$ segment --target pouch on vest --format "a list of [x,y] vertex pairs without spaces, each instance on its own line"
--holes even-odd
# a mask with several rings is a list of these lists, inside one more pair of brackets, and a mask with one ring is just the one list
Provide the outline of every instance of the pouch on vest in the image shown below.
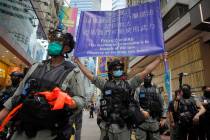
[[196,114],[198,110],[197,110],[195,102],[193,98],[189,99],[186,99],[188,100],[182,99],[181,99],[179,103],[178,118],[179,122],[178,120],[179,125],[183,126],[181,127],[190,128],[193,124],[193,118]]
[[130,103],[129,106],[129,111],[128,111],[130,115],[129,114],[130,118],[129,119],[132,126],[136,127],[145,121],[145,119],[144,114],[140,111],[140,107],[137,103],[133,102],[134,103]]
[[69,117],[71,114],[68,108],[67,107],[63,109],[57,110],[51,110],[51,106],[46,100],[43,96],[37,95],[31,96],[33,95],[29,95],[23,102],[23,106],[19,112],[17,116],[20,124],[20,126],[19,130],[24,130],[29,137],[33,137],[37,134],[36,133],[38,130],[47,129],[54,131],[56,131],[62,128],[67,124],[68,124]]

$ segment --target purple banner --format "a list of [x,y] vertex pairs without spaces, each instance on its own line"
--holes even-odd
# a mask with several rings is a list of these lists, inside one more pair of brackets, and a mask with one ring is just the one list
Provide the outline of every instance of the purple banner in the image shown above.
[[164,46],[162,24],[162,20],[160,12],[160,7],[159,0],[154,0],[154,1],[136,6],[118,10],[114,11],[99,11],[83,12],[81,13],[79,26],[77,34],[77,46],[75,50],[75,56],[79,57],[88,56],[136,56],[149,55],[161,53],[164,51]]

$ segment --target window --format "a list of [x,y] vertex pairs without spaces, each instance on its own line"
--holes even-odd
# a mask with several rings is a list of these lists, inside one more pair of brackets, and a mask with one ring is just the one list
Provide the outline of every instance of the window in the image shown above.
[[175,23],[183,16],[188,12],[188,5],[178,3],[164,16],[163,21],[163,30],[165,31],[169,28]]

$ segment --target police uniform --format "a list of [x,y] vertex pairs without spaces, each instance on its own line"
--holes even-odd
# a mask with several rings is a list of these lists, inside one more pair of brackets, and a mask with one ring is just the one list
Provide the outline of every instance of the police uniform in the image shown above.
[[[136,132],[136,140],[147,140],[145,139],[154,140],[160,140],[159,127],[159,123],[160,117],[166,117],[166,114],[164,108],[164,102],[163,97],[157,87],[153,85],[150,87],[145,88],[144,85],[141,85],[140,87],[136,89],[135,98],[140,104],[141,108],[142,108],[150,113],[150,117],[143,122],[142,124],[137,127]],[[152,106],[153,107],[157,107],[156,109],[152,109],[152,111],[150,107]],[[154,111],[157,109],[159,109],[159,111]],[[155,104],[152,104],[153,103]]]
[[[10,74],[11,78],[12,84],[8,87],[5,88],[0,91],[0,110],[4,108],[3,104],[11,97],[12,97],[14,93],[18,87],[19,84],[21,79],[23,79],[24,75],[25,74],[17,72],[13,72]],[[12,78],[13,77],[15,78]]]
[[[70,118],[69,122],[71,122],[70,120],[75,118],[73,117],[77,115],[76,113],[80,111],[77,111],[82,109],[85,103],[84,96],[84,90],[81,84],[82,83],[81,78],[81,74],[79,69],[69,62],[65,61],[61,64],[55,67],[51,66],[49,61],[44,62],[46,63],[37,63],[32,66],[19,86],[14,95],[21,95],[23,92],[26,83],[28,79],[32,78],[31,77],[35,78],[37,77],[42,78],[38,80],[43,84],[51,82],[59,81],[59,87],[63,90],[68,92],[74,100],[76,103],[77,107]],[[19,132],[16,131],[10,140],[52,140],[56,138],[56,136],[52,134],[51,130],[45,129],[37,131],[35,137],[28,137],[28,135],[26,135],[25,131]],[[14,96],[7,101],[4,105],[6,109],[11,110],[12,108]],[[71,131],[71,126],[70,128],[71,123],[66,127],[65,131]],[[67,69],[65,72],[64,70],[67,65]],[[53,81],[48,81],[51,80]]]
[[[101,130],[101,133],[100,140],[102,140],[106,137],[108,137],[109,140],[130,140],[131,136],[131,132],[127,125],[119,126],[119,124],[117,123],[112,123],[111,121],[110,125],[106,120],[103,119],[98,123]],[[106,85],[108,81],[106,81],[106,80],[96,76],[95,78],[94,76],[93,84],[97,87],[103,92],[105,91]],[[126,82],[128,83],[130,88],[135,90],[142,81],[140,77],[138,76],[135,77],[129,80],[125,81]],[[123,81],[121,80],[112,80],[113,83],[114,81],[117,86],[119,84]],[[101,112],[101,109],[100,111],[99,115]],[[101,116],[97,116],[99,117]],[[102,98],[103,100],[103,97]],[[114,106],[113,107],[114,109]]]
[[193,123],[193,119],[196,114],[197,114],[198,110],[197,108],[200,103],[200,101],[195,99],[193,96],[190,96],[190,97],[186,99],[182,97],[181,98],[179,101],[179,104],[177,110],[178,116],[177,133],[177,140],[188,140],[186,139],[193,140],[197,140],[198,138],[198,125],[194,124]]
[[83,110],[79,111],[81,112],[76,116],[74,123],[75,123],[75,140],[81,140],[81,134],[82,124]]
[[205,103],[204,108],[205,106],[206,111],[205,114],[202,115],[199,120],[200,120],[199,123],[199,140],[206,140],[204,139],[210,140],[210,118],[209,120],[210,116],[210,97],[207,96],[207,98],[205,95],[201,97],[200,102]]

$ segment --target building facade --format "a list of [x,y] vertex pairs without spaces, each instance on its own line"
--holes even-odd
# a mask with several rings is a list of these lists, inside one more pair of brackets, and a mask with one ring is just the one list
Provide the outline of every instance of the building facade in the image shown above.
[[4,0],[0,2],[0,63],[0,86],[6,86],[9,78],[9,74],[13,71],[23,71],[24,68],[29,66],[35,62],[43,59],[44,53],[46,57],[46,47],[42,46],[42,43],[39,43],[38,39],[46,41],[49,28],[52,27],[54,28],[56,26],[57,18],[57,11],[56,7],[59,7],[61,1],[58,2],[54,0],[50,1],[46,0]]
[[[177,0],[161,0],[161,10],[163,19],[164,37],[165,45],[166,49],[169,53],[168,63],[169,62],[172,79],[172,92],[179,88],[179,73],[184,72],[189,74],[183,78],[183,83],[189,84],[192,86],[192,90],[195,95],[199,95],[202,93],[201,88],[205,85],[210,85],[209,71],[210,67],[210,62],[209,64],[210,56],[210,43],[209,22],[210,12],[202,13],[202,11],[209,11],[206,9],[210,9],[205,5],[209,5],[210,0],[202,0],[204,1],[194,0],[185,1]],[[129,65],[130,69],[129,76],[132,77],[137,73],[141,71],[145,65],[151,62],[155,57],[137,57],[130,59]],[[155,77],[154,82],[160,86],[164,87],[164,65],[162,64],[156,68],[154,72]],[[203,6],[203,9],[200,8]]]
[[116,10],[121,9],[127,7],[127,1],[125,0],[112,0],[112,10]]
[[69,6],[74,8],[78,8],[77,21],[76,26],[76,30],[77,30],[79,23],[81,11],[99,11],[101,8],[101,0],[87,0],[89,1],[85,0],[71,0],[70,3],[70,5]]

